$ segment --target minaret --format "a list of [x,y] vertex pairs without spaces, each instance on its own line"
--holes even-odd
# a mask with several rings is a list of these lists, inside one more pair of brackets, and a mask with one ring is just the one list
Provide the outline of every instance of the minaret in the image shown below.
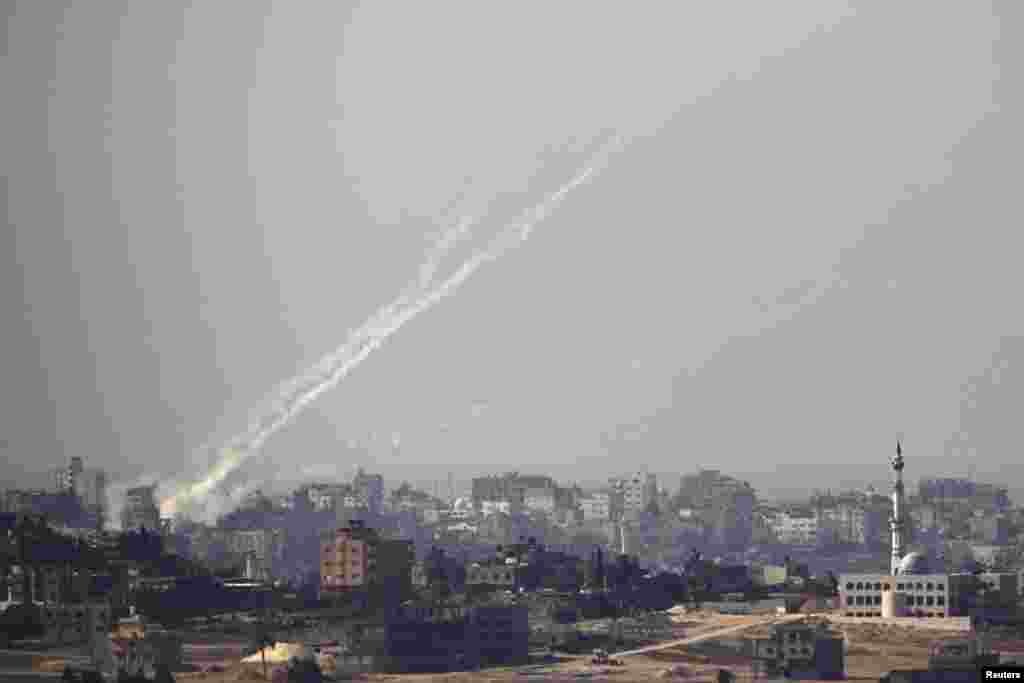
[[891,574],[895,576],[898,572],[900,562],[904,554],[904,540],[903,536],[904,524],[904,487],[902,476],[904,465],[901,445],[898,440],[897,444],[896,455],[891,461],[892,467],[895,474],[895,480],[892,493],[892,515],[890,519],[892,552],[891,563]]

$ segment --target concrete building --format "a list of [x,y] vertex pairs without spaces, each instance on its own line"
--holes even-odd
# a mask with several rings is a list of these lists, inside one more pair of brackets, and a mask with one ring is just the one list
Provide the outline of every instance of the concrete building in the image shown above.
[[373,515],[379,514],[383,505],[384,493],[384,484],[382,474],[366,474],[360,466],[353,479],[352,486],[355,494]]
[[579,504],[585,521],[605,522],[611,519],[611,498],[609,493],[605,491],[595,491],[584,496],[579,499]]
[[[859,617],[882,617],[884,593],[889,592],[904,596],[895,604],[903,604],[906,612],[886,616],[947,617],[951,615],[949,575],[939,573],[928,573],[916,574],[909,571],[895,576],[875,574],[844,574],[840,577],[839,598],[839,609],[844,616]],[[913,554],[907,557],[918,557]]]
[[245,563],[247,575],[251,572],[250,579],[268,580],[275,560],[281,559],[284,545],[282,532],[278,530],[264,529],[254,529],[250,530],[235,530],[227,533],[224,540],[228,551],[236,561],[241,561]]
[[842,636],[827,629],[805,624],[781,624],[774,627],[771,636],[753,640],[754,658],[766,674],[773,676],[785,672],[788,678],[808,678],[822,680],[841,680],[845,678],[845,666],[844,645]]
[[646,474],[642,472],[636,472],[630,475],[619,477],[614,477],[609,480],[610,488],[622,496],[622,504],[623,514],[627,517],[635,517],[645,510],[649,505],[657,500],[657,483],[655,474]]
[[155,531],[160,525],[159,509],[156,503],[154,486],[145,486],[129,489],[126,493],[121,517],[122,529],[129,530],[144,528]]
[[300,496],[305,498],[313,509],[319,511],[332,511],[343,506],[345,496],[351,496],[353,492],[352,488],[349,484],[327,483],[317,483],[301,487],[297,492]]
[[70,605],[47,605],[41,610],[44,627],[43,643],[50,646],[67,645],[80,645],[88,643],[97,635],[105,636],[112,624],[110,606],[102,603],[85,603]]
[[839,577],[839,605],[843,615],[861,617],[897,617],[901,616],[944,617],[954,615],[957,592],[957,580],[947,574],[934,571],[927,556],[916,552],[906,553],[904,532],[907,518],[902,474],[904,467],[901,446],[898,442],[896,455],[891,462],[895,478],[892,494],[892,513],[890,517],[891,545],[890,573],[884,574],[844,574]]
[[348,527],[338,529],[324,537],[321,543],[320,572],[320,595],[328,597],[354,591],[372,591],[385,592],[391,597],[401,600],[412,584],[412,570],[414,559],[414,550],[412,541],[382,539],[376,531],[357,520],[351,520]]
[[500,513],[507,515],[511,513],[511,504],[507,501],[494,501],[486,500],[481,502],[481,514],[486,517]]
[[516,565],[508,564],[505,560],[496,558],[485,562],[473,562],[466,568],[466,583],[467,587],[487,588],[497,590],[512,590],[516,584]]
[[981,544],[1000,546],[1009,543],[1010,524],[1008,519],[1001,515],[984,514],[979,517],[972,517],[969,521],[969,529],[972,539]]
[[477,477],[472,480],[472,498],[475,507],[480,508],[484,501],[501,502],[507,502],[516,510],[521,509],[525,504],[525,494],[528,489],[549,489],[553,491],[556,487],[555,482],[548,476],[522,475],[517,472],[496,476]]
[[774,516],[768,519],[771,530],[780,543],[788,545],[803,546],[813,546],[817,544],[819,527],[819,519],[812,510],[794,509],[777,511]]
[[376,539],[376,534],[360,522],[354,522],[347,527],[339,529],[321,542],[320,572],[321,578],[321,594],[331,594],[366,588],[369,582],[370,549]]
[[105,471],[98,469],[85,469],[78,476],[76,484],[76,494],[84,507],[88,510],[106,510],[107,504],[106,496],[107,484],[107,477]]
[[4,512],[18,515],[33,514],[38,514],[40,510],[46,507],[55,496],[53,492],[40,489],[7,489],[4,496]]
[[540,512],[547,514],[552,514],[555,509],[555,489],[551,488],[529,488],[524,490],[523,495],[523,505],[528,510]]
[[386,624],[384,654],[380,659],[383,670],[395,673],[430,672],[449,671],[491,666],[520,664],[528,660],[529,640],[528,608],[516,606],[447,607],[439,606],[418,607],[404,607],[396,611]]
[[78,485],[81,476],[84,470],[83,458],[76,456],[69,459],[68,465],[56,468],[53,472],[54,487],[56,492],[78,494]]

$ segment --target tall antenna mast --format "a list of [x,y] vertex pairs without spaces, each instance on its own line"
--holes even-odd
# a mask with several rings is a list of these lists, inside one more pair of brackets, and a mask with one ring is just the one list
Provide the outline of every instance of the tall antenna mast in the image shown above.
[[897,575],[904,552],[904,540],[903,533],[904,521],[903,517],[904,499],[904,486],[902,476],[904,464],[901,441],[897,439],[896,454],[891,460],[891,464],[895,477],[892,493],[892,515],[890,519],[891,539],[891,575]]

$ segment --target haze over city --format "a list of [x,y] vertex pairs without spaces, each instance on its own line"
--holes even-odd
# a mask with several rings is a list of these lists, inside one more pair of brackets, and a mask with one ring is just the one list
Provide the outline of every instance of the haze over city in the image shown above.
[[740,5],[544,3],[303,4],[276,2],[192,5],[5,3],[3,163],[7,222],[0,232],[0,479],[34,485],[72,455],[126,480],[202,473],[192,454],[203,442],[235,433],[273,387],[316,362],[415,277],[445,213],[477,216],[485,238],[571,179],[596,139],[614,130],[625,142],[602,171],[570,194],[529,239],[410,323],[244,464],[240,476],[269,489],[363,465],[397,486],[520,469],[587,484],[642,466],[668,476],[714,466],[748,479],[765,496],[883,482],[896,436],[902,436],[915,477],[975,475],[1021,489],[1019,406],[1024,385],[1016,178],[1021,156],[1020,7],[1008,2],[863,4],[818,2]]

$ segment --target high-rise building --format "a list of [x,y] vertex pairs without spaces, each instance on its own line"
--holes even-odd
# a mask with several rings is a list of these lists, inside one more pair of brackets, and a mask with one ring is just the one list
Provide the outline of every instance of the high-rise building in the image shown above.
[[357,470],[353,480],[352,485],[357,497],[361,499],[372,514],[379,514],[383,502],[384,492],[384,484],[382,475],[378,474],[366,474],[360,466]]
[[76,456],[69,459],[69,464],[53,469],[53,482],[56,492],[77,494],[78,484],[83,471],[83,461],[81,457]]
[[609,484],[612,490],[620,494],[622,498],[622,506],[624,515],[628,517],[634,517],[643,511],[653,502],[657,501],[657,484],[655,474],[636,472],[631,475],[620,477],[614,477],[609,480]]
[[156,503],[154,486],[145,486],[130,489],[126,492],[121,518],[123,530],[132,530],[142,528],[149,530],[157,530],[160,525],[159,510]]

